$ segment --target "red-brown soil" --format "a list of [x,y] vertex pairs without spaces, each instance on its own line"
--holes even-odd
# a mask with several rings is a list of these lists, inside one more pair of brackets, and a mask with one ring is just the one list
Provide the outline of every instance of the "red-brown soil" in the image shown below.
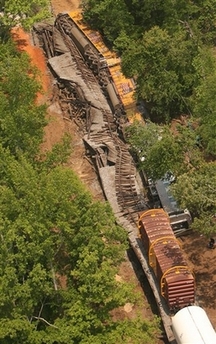
[[[75,123],[65,118],[58,104],[50,101],[52,90],[52,79],[47,69],[43,54],[39,49],[32,46],[28,35],[24,33],[19,28],[19,34],[18,39],[22,46],[30,55],[34,64],[40,69],[43,77],[42,82],[44,90],[44,94],[39,96],[39,101],[46,101],[49,106],[47,115],[50,121],[45,129],[44,142],[41,148],[43,151],[50,150],[55,143],[60,141],[65,132],[71,134],[72,140],[73,151],[69,160],[69,165],[79,176],[86,186],[90,191],[95,199],[104,200],[103,195],[93,165],[86,159],[84,146],[82,140],[82,135]],[[208,239],[195,233],[193,233],[182,238],[182,247],[186,255],[192,270],[195,274],[197,291],[197,301],[206,311],[214,327],[216,327],[216,250],[207,250],[207,245]],[[147,295],[143,293],[142,287],[139,282],[130,262],[126,257],[125,262],[121,265],[118,278],[135,283],[135,292],[141,292],[143,297],[143,305],[136,305],[128,304],[123,308],[116,311],[114,315],[117,318],[127,317],[132,319],[138,311],[145,318],[152,319],[154,312],[154,304],[150,290],[147,291]],[[78,8],[80,0],[51,0],[53,14],[56,15],[61,12],[73,11]],[[158,340],[158,344],[166,343],[164,341]]]
[[81,3],[81,0],[51,0],[52,11],[54,15],[56,15],[62,12],[69,12],[74,11],[78,9]]
[[198,304],[206,311],[211,322],[214,328],[216,329],[216,249],[207,249],[208,239],[202,235],[195,233],[193,233],[190,235],[182,238],[182,247],[185,252],[187,256],[188,261],[194,273],[196,282],[197,300]]
[[25,51],[30,57],[33,63],[37,68],[39,72],[38,79],[42,87],[42,91],[37,96],[37,101],[38,103],[43,102],[45,101],[49,91],[50,91],[50,77],[49,77],[45,59],[44,60],[44,55],[42,50],[32,44],[31,44],[29,35],[25,32],[19,27],[17,27],[12,30],[12,36],[13,38],[16,42],[19,50],[21,51]]

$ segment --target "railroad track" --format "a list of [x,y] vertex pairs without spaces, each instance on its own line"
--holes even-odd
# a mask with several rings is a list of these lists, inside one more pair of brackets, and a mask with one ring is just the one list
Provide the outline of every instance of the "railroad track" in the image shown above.
[[123,212],[124,216],[126,216],[131,223],[137,225],[137,214],[140,209],[140,197],[138,196],[137,189],[135,182],[136,181],[135,176],[135,168],[134,163],[132,157],[128,153],[128,149],[125,144],[124,145],[119,139],[116,146],[118,153],[118,157],[116,163],[116,168],[115,183],[116,191],[118,202]]

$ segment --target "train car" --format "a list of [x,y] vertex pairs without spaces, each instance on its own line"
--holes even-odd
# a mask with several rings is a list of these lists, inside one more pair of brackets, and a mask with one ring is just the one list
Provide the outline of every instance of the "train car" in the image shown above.
[[169,216],[170,220],[171,226],[176,236],[188,232],[190,228],[192,221],[192,217],[188,209],[182,209],[180,208],[171,191],[171,185],[174,180],[174,176],[167,173],[163,178],[154,182],[150,179],[146,178],[145,183],[147,183],[148,189],[148,195],[151,202],[155,208],[163,208]]
[[113,82],[109,82],[106,88],[107,93],[110,101],[113,112],[114,112],[120,108],[121,106],[121,104],[116,92],[114,83]]
[[149,264],[153,270],[159,285],[161,295],[165,298],[170,311],[176,311],[186,306],[193,305],[195,301],[195,284],[194,277],[184,257],[178,241],[173,232],[168,214],[162,209],[150,209],[139,214],[139,219],[138,226],[141,240],[144,246],[145,251],[148,255],[148,260]]
[[198,306],[189,306],[177,312],[172,318],[172,327],[175,338],[178,344],[216,344],[216,333],[204,309]]
[[86,50],[90,48],[90,44],[89,43],[82,33],[80,32],[78,28],[74,26],[74,27],[71,28],[70,34],[72,38],[82,55],[84,55],[86,51]]

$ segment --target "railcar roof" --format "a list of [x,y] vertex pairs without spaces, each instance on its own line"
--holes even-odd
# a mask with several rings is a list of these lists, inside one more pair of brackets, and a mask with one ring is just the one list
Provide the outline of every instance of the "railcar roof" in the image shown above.
[[163,208],[168,214],[173,212],[175,211],[179,211],[179,208],[176,201],[172,195],[170,191],[170,184],[168,181],[164,180],[158,180],[155,184],[156,189],[159,197],[160,199],[161,204]]

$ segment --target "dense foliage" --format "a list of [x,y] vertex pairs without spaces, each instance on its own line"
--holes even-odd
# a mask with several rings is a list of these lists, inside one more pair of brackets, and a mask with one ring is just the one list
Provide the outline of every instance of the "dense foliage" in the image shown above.
[[40,90],[40,86],[36,81],[37,72],[33,67],[29,68],[29,57],[23,53],[18,53],[12,43],[8,41],[8,44],[1,44],[0,49],[0,111],[1,115],[0,128],[0,139],[3,147],[8,148],[12,154],[17,155],[23,153],[30,158],[36,154],[43,137],[43,129],[46,123],[44,116],[45,109],[45,105],[35,106],[35,95]]
[[0,39],[6,39],[9,37],[9,33],[10,29],[16,25],[21,24],[27,28],[30,28],[35,21],[39,21],[44,18],[49,16],[49,0],[30,0],[32,1],[24,0],[20,1],[10,0],[0,0],[0,29],[1,27],[0,35]]
[[117,281],[116,276],[120,262],[124,259],[125,251],[128,246],[126,232],[117,225],[110,207],[107,203],[94,202],[91,197],[72,170],[63,166],[71,151],[70,146],[71,138],[67,136],[49,152],[42,155],[39,148],[43,141],[46,107],[36,104],[35,99],[40,88],[37,81],[37,73],[31,65],[27,56],[18,52],[10,41],[0,45],[0,75],[0,135],[1,139],[0,150],[0,297],[0,342],[7,344],[56,344],[81,343],[85,344],[120,343],[155,343],[159,327],[158,321],[141,321],[138,317],[131,321],[126,319],[115,321],[112,316],[113,311],[127,302],[140,302],[138,297],[132,294],[132,285]]
[[[167,171],[171,171],[176,177],[176,181],[172,187],[174,195],[182,209],[187,208],[190,210],[194,218],[193,228],[205,234],[212,235],[216,232],[216,224],[215,220],[216,208],[216,164],[214,161],[210,162],[205,161],[206,155],[206,151],[203,147],[199,134],[201,128],[197,126],[196,121],[192,122],[185,120],[184,123],[173,122],[171,127],[158,125],[151,122],[144,124],[137,122],[127,128],[127,133],[128,141],[131,145],[132,152],[136,154],[139,162],[139,168],[143,170],[146,174],[154,180],[162,178]],[[215,142],[215,138],[212,138],[212,142]]]
[[1,300],[0,338],[6,343],[18,343],[22,337],[22,343],[43,343],[54,342],[54,337],[58,343],[79,342],[88,343],[97,342],[97,336],[111,336],[113,326],[117,332],[118,324],[111,321],[110,311],[125,303],[129,294],[129,290],[124,283],[116,282],[115,275],[118,271],[117,267],[123,258],[126,245],[126,234],[124,230],[116,225],[110,207],[106,204],[92,202],[91,198],[72,171],[61,167],[52,168],[49,172],[45,169],[35,169],[30,162],[23,157],[17,159],[1,147],[1,194],[0,198],[1,228],[1,247],[0,254],[1,286],[0,290]]
[[183,174],[178,178],[176,183],[173,188],[174,195],[176,196],[180,203],[182,207],[187,206],[195,216],[193,228],[202,233],[205,234],[214,236],[216,232],[216,163],[205,163],[195,170],[188,174]]

